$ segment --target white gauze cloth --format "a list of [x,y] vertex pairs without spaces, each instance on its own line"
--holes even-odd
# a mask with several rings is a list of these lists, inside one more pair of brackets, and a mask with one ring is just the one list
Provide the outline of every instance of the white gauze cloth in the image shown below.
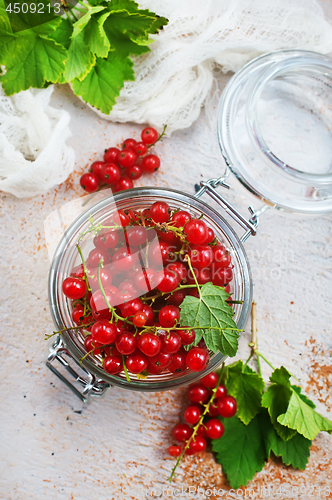
[[51,95],[53,91],[53,86],[41,90],[31,89],[9,97],[5,96],[4,91],[0,85],[0,190],[10,193],[20,198],[28,197],[43,193],[61,182],[65,181],[74,168],[75,155],[73,149],[66,144],[66,140],[72,135],[69,128],[70,116],[68,112],[56,109],[49,105]]
[[253,58],[263,53],[282,49],[293,48],[309,50],[325,53],[332,51],[332,26],[325,20],[323,11],[316,0],[145,0],[139,0],[140,7],[149,9],[169,19],[169,25],[157,35],[149,53],[135,59],[135,81],[126,83],[110,115],[105,115],[95,110],[101,116],[111,121],[146,123],[161,128],[163,124],[167,124],[167,133],[188,127],[196,120],[204,103],[209,104],[210,91],[216,78],[215,70],[236,71]]

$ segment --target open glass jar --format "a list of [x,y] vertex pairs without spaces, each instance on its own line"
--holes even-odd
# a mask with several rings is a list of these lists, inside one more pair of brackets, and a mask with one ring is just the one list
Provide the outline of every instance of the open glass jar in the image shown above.
[[[227,165],[226,171],[221,177],[201,183],[201,189],[194,195],[169,189],[155,188],[138,188],[122,192],[100,201],[80,215],[70,226],[62,237],[54,256],[49,278],[49,295],[52,316],[57,330],[74,327],[71,316],[71,304],[62,293],[61,286],[63,281],[80,261],[76,246],[79,236],[87,230],[91,216],[95,224],[103,223],[117,210],[143,210],[156,201],[165,201],[173,209],[187,210],[193,217],[199,217],[203,214],[206,225],[212,228],[217,238],[231,253],[233,265],[232,299],[241,302],[234,305],[234,319],[239,329],[243,329],[249,316],[252,299],[252,282],[249,263],[243,245],[249,235],[255,235],[259,216],[269,207],[315,214],[332,211],[332,174],[331,159],[326,164],[326,158],[331,147],[330,128],[331,114],[326,112],[331,96],[327,90],[332,83],[332,61],[324,56],[302,51],[282,51],[263,56],[251,62],[231,79],[223,94],[218,113],[218,127],[220,146]],[[84,401],[91,395],[101,395],[111,385],[117,385],[130,390],[147,391],[159,391],[173,389],[195,381],[219,366],[225,358],[221,353],[213,354],[207,367],[203,372],[185,371],[179,374],[163,373],[142,379],[132,376],[129,384],[124,374],[108,375],[102,368],[101,357],[88,355],[82,363],[78,362],[85,354],[83,333],[68,330],[62,333],[53,344],[47,363],[48,367],[68,385]],[[302,123],[305,135],[319,126],[325,138],[326,147],[318,162],[314,162],[316,153],[309,159],[296,144],[281,152],[275,146],[275,138],[285,123],[291,127],[282,112],[292,106],[291,122],[298,110],[300,116],[295,122],[295,131],[292,137],[296,143],[298,135],[302,138],[300,127]],[[250,216],[249,220],[241,214],[217,191],[217,187],[230,188],[226,181],[231,171],[250,191],[266,203],[257,212],[249,206]],[[200,198],[205,192],[242,227],[244,232],[241,238],[220,213]],[[82,246],[89,250],[89,236],[82,239]],[[300,159],[291,156],[294,149],[299,153]],[[62,367],[62,371],[56,367],[56,360]],[[308,117],[305,123],[301,118],[303,114]],[[311,146],[315,151],[315,141]]]

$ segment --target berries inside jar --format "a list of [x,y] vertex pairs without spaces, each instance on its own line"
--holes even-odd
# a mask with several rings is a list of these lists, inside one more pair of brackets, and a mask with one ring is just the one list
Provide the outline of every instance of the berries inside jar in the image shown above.
[[[81,237],[78,246],[81,262],[77,262],[70,275],[63,280],[62,287],[63,294],[71,301],[72,317],[76,332],[85,335],[84,345],[86,352],[85,356],[93,356],[108,374],[125,376],[130,380],[129,373],[140,378],[165,374],[181,375],[185,372],[203,372],[209,365],[211,354],[202,340],[196,342],[195,324],[182,324],[181,308],[187,297],[191,300],[200,300],[201,276],[205,273],[209,282],[223,288],[227,293],[231,292],[233,276],[231,254],[206,223],[204,217],[184,211],[159,199],[150,205],[128,210],[118,210],[101,223],[96,224],[90,219],[91,224]],[[215,381],[210,376],[198,392],[193,386],[191,398],[194,403],[203,403]],[[128,140],[123,147],[124,152],[134,146]],[[232,410],[227,407],[224,412]]]

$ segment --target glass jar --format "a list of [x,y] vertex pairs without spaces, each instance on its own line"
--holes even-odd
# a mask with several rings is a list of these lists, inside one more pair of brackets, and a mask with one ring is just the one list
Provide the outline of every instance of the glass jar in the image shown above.
[[[234,305],[234,319],[239,329],[244,328],[250,313],[252,298],[252,280],[249,264],[243,244],[250,235],[255,235],[260,215],[270,206],[282,210],[314,214],[331,212],[332,208],[332,173],[331,108],[332,60],[322,55],[304,51],[280,51],[262,56],[249,63],[230,80],[222,96],[218,113],[218,131],[221,150],[226,163],[226,170],[219,178],[201,182],[201,189],[194,195],[164,188],[138,188],[125,191],[103,199],[84,212],[72,223],[63,236],[54,255],[49,278],[49,293],[51,312],[57,330],[72,327],[71,305],[60,289],[62,282],[79,260],[76,244],[80,234],[88,228],[90,215],[96,224],[107,219],[116,209],[143,210],[158,200],[167,202],[172,209],[178,208],[189,211],[193,217],[204,214],[204,219],[231,254],[234,267],[234,278],[232,282],[232,298],[243,303]],[[102,368],[101,358],[89,355],[80,365],[79,360],[85,354],[83,334],[66,331],[53,344],[47,363],[48,367],[68,385],[84,401],[91,395],[101,395],[112,384],[126,389],[142,391],[161,391],[176,388],[193,382],[220,366],[225,358],[221,353],[212,355],[208,367],[202,372],[196,373],[188,371],[178,375],[167,373],[149,376],[145,381],[132,376],[130,384],[123,374],[107,375]],[[250,216],[249,220],[230,204],[217,188],[229,189],[228,178],[231,172],[252,193],[265,202],[258,211],[249,206]],[[244,231],[241,238],[219,212],[200,199],[204,193],[208,194],[215,202],[241,226]],[[286,149],[280,149],[280,137],[285,138]],[[55,360],[64,368],[61,372],[55,365]]]
[[[212,228],[216,236],[231,253],[232,257],[234,277],[232,281],[232,297],[243,304],[234,304],[234,319],[239,329],[243,329],[250,313],[252,297],[252,281],[248,260],[242,244],[233,228],[210,206],[198,198],[175,190],[156,188],[135,188],[103,199],[80,215],[70,226],[65,233],[55,253],[49,276],[49,298],[52,315],[57,331],[74,326],[71,316],[71,302],[64,296],[61,287],[63,281],[80,261],[76,245],[80,235],[89,228],[91,216],[95,224],[101,224],[117,210],[143,210],[156,201],[165,201],[173,210],[177,208],[189,211],[194,218],[203,215],[207,225]],[[86,353],[84,346],[84,332],[76,332],[64,331],[54,345],[48,360],[48,365],[57,375],[61,375],[55,367],[54,360],[58,361],[69,370],[71,374],[84,387],[81,396],[87,398],[88,394],[100,394],[110,385],[117,385],[130,390],[157,391],[172,389],[194,382],[220,365],[225,357],[220,353],[212,355],[208,367],[202,372],[192,372],[188,370],[181,374],[163,373],[159,375],[149,375],[146,380],[142,380],[133,375],[130,384],[126,379],[125,374],[109,375],[102,368],[101,357],[89,355],[80,365],[79,361]],[[87,234],[80,245],[88,251],[91,235]],[[70,356],[76,362],[75,373],[68,362]],[[78,367],[83,371],[82,376],[77,371]],[[76,387],[76,395],[81,394]],[[72,383],[67,379],[67,386]]]

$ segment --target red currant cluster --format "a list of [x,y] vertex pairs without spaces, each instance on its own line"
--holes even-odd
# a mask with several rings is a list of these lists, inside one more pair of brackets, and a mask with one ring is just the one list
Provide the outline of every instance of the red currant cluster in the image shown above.
[[144,211],[118,210],[113,216],[95,231],[94,246],[84,263],[75,267],[70,276],[63,281],[62,288],[64,294],[73,301],[72,318],[79,328],[89,331],[84,343],[87,353],[102,356],[104,370],[110,374],[117,374],[124,370],[136,374],[159,374],[163,372],[180,373],[188,368],[193,371],[204,371],[209,361],[209,354],[203,341],[186,351],[183,346],[191,345],[195,339],[194,325],[178,326],[180,318],[180,306],[187,294],[199,296],[199,286],[210,281],[230,291],[229,282],[233,277],[231,258],[225,247],[216,240],[213,230],[207,227],[203,220],[192,217],[188,211],[172,210],[164,201],[157,201]]
[[227,394],[227,390],[225,386],[220,383],[220,377],[215,371],[202,378],[200,382],[189,386],[187,394],[190,404],[184,412],[184,419],[186,423],[178,424],[173,428],[173,437],[177,442],[185,443],[184,447],[176,444],[169,447],[169,454],[174,457],[180,457],[184,455],[191,455],[205,450],[207,445],[207,439],[218,439],[222,437],[224,432],[224,427],[222,422],[216,417],[220,416],[225,418],[229,418],[234,416],[237,410],[237,404],[235,398]]
[[143,130],[141,134],[141,142],[137,142],[134,138],[127,138],[122,144],[121,150],[115,147],[105,150],[103,161],[96,161],[91,164],[89,173],[83,174],[80,179],[80,183],[83,189],[89,193],[92,193],[104,187],[112,187],[113,191],[117,192],[135,187],[132,180],[138,179],[145,173],[152,173],[158,170],[160,164],[160,160],[158,156],[154,154],[148,153],[150,147],[154,145],[164,134],[166,126],[160,137],[154,128],[148,127]]

